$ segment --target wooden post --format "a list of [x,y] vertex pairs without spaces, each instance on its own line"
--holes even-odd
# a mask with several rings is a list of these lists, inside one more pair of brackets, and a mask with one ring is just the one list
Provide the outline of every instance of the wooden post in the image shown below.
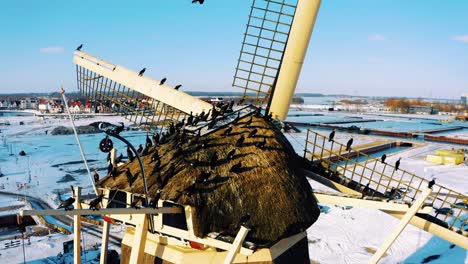
[[224,264],[231,264],[234,260],[236,255],[239,251],[250,229],[247,228],[243,226],[242,225],[233,243],[231,248],[228,253],[224,261]]
[[132,247],[129,263],[143,263],[144,252],[148,230],[148,217],[145,215],[139,215],[134,217],[138,217],[135,222],[137,223],[135,229],[134,241]]
[[[110,225],[107,221],[103,221],[101,249],[100,258],[100,264],[106,264],[107,262],[108,243],[109,239],[109,235]],[[102,202],[102,208],[107,208],[108,203],[110,198],[110,193],[108,189],[103,190],[105,197],[107,197],[107,199],[103,199]]]
[[426,188],[421,194],[420,196],[413,204],[390,235],[382,245],[376,252],[372,257],[369,262],[371,264],[376,264],[383,256],[397,238],[408,224],[413,216],[414,216],[421,207],[427,198],[432,192],[431,188]]
[[[77,264],[81,264],[81,222],[80,215],[76,215],[72,218],[74,218],[74,263]],[[73,187],[74,191],[75,199],[74,208],[77,209],[81,209],[81,204],[80,200],[81,196],[81,187]]]

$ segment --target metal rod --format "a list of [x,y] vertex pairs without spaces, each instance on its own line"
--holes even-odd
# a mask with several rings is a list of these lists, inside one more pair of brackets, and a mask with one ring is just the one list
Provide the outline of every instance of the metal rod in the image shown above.
[[60,91],[60,92],[69,117],[72,124],[72,128],[74,132],[75,137],[79,147],[80,152],[90,179],[93,184],[92,184],[95,194],[98,195],[98,194],[93,177],[92,178],[91,173],[88,165],[87,160],[80,141],[75,125],[73,118],[69,109],[68,103],[65,95],[65,91],[62,87]]

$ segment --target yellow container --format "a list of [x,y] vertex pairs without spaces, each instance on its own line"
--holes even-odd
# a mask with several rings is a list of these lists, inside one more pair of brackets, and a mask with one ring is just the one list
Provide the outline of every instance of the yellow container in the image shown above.
[[426,160],[429,162],[436,164],[443,164],[443,157],[438,155],[433,155],[429,154],[428,156],[427,154]]
[[462,154],[463,156],[463,150],[437,150],[436,153],[436,155],[447,156],[458,155]]
[[456,155],[427,155],[426,160],[429,162],[436,164],[452,165],[456,165],[460,164],[464,162],[464,155],[462,154],[458,154]]

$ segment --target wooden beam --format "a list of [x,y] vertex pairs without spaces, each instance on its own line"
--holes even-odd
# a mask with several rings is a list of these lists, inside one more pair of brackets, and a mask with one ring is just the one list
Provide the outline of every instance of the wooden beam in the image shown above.
[[129,263],[143,263],[143,260],[145,252],[145,248],[148,230],[148,222],[149,224],[148,217],[145,215],[139,215],[134,218],[138,218],[138,221],[136,225],[135,232],[130,259]]
[[384,255],[393,243],[399,236],[404,229],[409,223],[412,217],[414,217],[418,210],[423,204],[427,198],[432,192],[431,188],[426,188],[421,194],[401,220],[386,240],[382,245],[376,252],[372,257],[368,263],[374,264],[378,263],[378,262]]
[[66,210],[55,209],[39,210],[23,210],[19,212],[20,216],[46,215],[51,215],[55,216],[64,215],[74,216],[87,215],[108,215],[112,218],[112,215],[127,215],[131,214],[133,215],[156,214],[176,214],[181,213],[182,209],[174,207],[164,207],[155,209],[151,208],[143,208],[139,209],[129,208],[114,208],[94,210],[86,209],[75,209],[66,211]]
[[[81,224],[80,215],[74,215],[74,264],[81,264]],[[81,192],[81,187],[73,187],[74,191],[74,196],[75,200],[74,207],[78,209],[80,209],[81,203],[80,204]]]
[[[109,241],[110,223],[106,221],[103,222],[102,235],[100,259],[100,264],[107,264],[108,243]],[[106,208],[109,202],[109,196],[110,192],[108,189],[104,189],[106,190],[103,190],[104,197],[108,198],[107,199],[103,199],[101,203],[102,204],[102,208]],[[114,155],[115,157],[115,152]]]
[[[387,210],[397,212],[407,212],[411,207],[407,204],[392,202],[388,202],[384,200],[368,200],[359,198],[347,197],[336,195],[322,194],[318,193],[314,193],[315,196],[320,204],[337,205],[350,206],[370,208],[382,210]],[[433,208],[430,206],[426,206],[420,209],[419,209],[417,213],[422,213],[427,214],[432,212]]]
[[89,54],[80,51],[76,51],[73,59],[74,63],[78,65],[110,79],[129,88],[180,110],[186,113],[200,114],[203,110],[206,112],[212,108],[212,105],[196,97],[190,95],[182,91],[176,90],[172,87],[166,84],[160,85],[160,80],[154,80],[145,76],[139,76],[137,72],[128,69],[122,66],[111,64]]
[[224,261],[224,264],[231,264],[233,261],[236,255],[239,251],[250,229],[247,228],[243,226],[242,225],[229,251]]

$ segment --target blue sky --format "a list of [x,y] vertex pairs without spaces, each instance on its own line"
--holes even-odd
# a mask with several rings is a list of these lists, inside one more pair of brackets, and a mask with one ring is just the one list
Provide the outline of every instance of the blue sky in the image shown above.
[[[167,76],[169,84],[183,84],[185,90],[211,91],[237,91],[231,85],[250,6],[251,0],[206,0],[204,5],[192,5],[190,0],[105,1],[85,0],[76,1],[46,0],[23,0],[19,1],[3,1],[0,10],[0,93],[17,92],[44,92],[57,91],[62,85],[69,90],[76,90],[76,80],[72,56],[73,51],[79,44],[84,43],[84,51],[109,61],[138,71],[143,67],[149,68],[145,74],[156,79]],[[455,98],[468,91],[468,1],[462,0],[441,1],[437,0],[323,0],[297,91],[317,93],[343,93],[355,95],[368,95]]]

